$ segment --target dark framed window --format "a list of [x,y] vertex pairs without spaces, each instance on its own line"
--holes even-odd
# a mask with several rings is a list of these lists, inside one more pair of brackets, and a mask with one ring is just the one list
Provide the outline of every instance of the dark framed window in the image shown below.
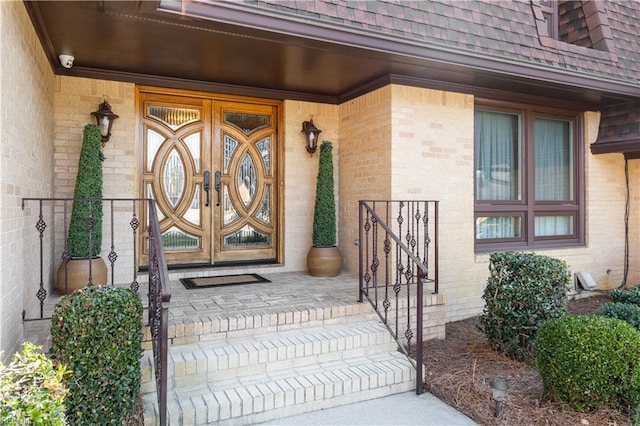
[[554,39],[558,39],[558,29],[559,25],[558,20],[558,5],[556,0],[540,0],[540,6],[549,37]]
[[476,103],[474,134],[475,196],[475,251],[489,251],[560,246],[584,245],[584,166],[582,136],[582,116],[580,112],[511,105],[500,103]]

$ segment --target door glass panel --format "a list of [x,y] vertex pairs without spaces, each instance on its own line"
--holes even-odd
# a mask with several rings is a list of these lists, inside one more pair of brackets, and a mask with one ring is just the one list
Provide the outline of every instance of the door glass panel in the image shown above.
[[256,218],[266,224],[270,224],[270,185],[266,186],[265,195],[262,203],[260,208],[256,214]]
[[239,216],[237,212],[233,206],[231,200],[229,196],[228,187],[227,185],[224,185],[223,198],[223,211],[224,211],[223,215],[224,225],[231,223],[236,220]]
[[271,175],[270,166],[270,139],[271,138],[267,137],[262,140],[256,144],[261,155],[265,168],[267,175]]
[[238,141],[228,135],[224,135],[224,173],[227,174],[229,169],[229,165],[234,152],[238,145]]
[[200,185],[197,185],[194,192],[194,196],[188,210],[183,214],[184,219],[196,225],[200,225]]
[[200,246],[200,238],[186,233],[176,227],[172,227],[162,233],[163,248],[171,250],[198,249]]
[[236,247],[259,246],[270,245],[270,236],[260,232],[248,225],[246,225],[237,232],[224,237],[224,245],[227,247]]
[[155,131],[151,129],[147,129],[147,159],[146,172],[152,172],[153,162],[159,148],[165,140],[165,137]]
[[200,171],[200,144],[201,138],[199,132],[188,136],[183,139],[193,159],[195,167],[195,170],[198,174]]
[[148,116],[154,118],[163,123],[175,131],[177,129],[187,124],[201,120],[200,119],[200,109],[180,108],[156,105],[149,105],[147,113]]
[[229,112],[224,112],[224,122],[232,125],[247,135],[260,129],[270,125],[270,116],[266,115],[259,115],[239,113]]
[[250,205],[255,195],[257,180],[255,165],[249,154],[245,154],[240,167],[237,178],[238,192],[239,190],[240,197],[246,206]]
[[171,204],[174,208],[178,205],[184,191],[185,179],[185,168],[179,155],[174,148],[171,152],[165,165],[163,176],[164,178],[164,186],[165,194]]
[[[152,184],[148,183],[150,184],[147,184],[147,193],[146,197],[154,200],[156,199],[153,190]],[[157,203],[154,203],[156,209],[158,220],[158,221],[162,221],[165,217],[162,211],[162,209],[158,208],[158,207]],[[146,219],[148,224],[148,216]]]

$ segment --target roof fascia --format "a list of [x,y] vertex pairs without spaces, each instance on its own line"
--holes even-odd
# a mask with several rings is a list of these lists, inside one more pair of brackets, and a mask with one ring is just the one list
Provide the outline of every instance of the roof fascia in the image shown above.
[[158,11],[212,21],[236,25],[244,27],[368,50],[381,53],[422,60],[427,60],[518,77],[523,77],[550,83],[557,83],[578,88],[585,88],[620,95],[640,98],[640,86],[596,76],[592,74],[579,74],[574,71],[553,69],[494,57],[489,59],[485,54],[480,54],[470,51],[452,50],[446,46],[432,44],[427,46],[410,39],[376,34],[308,18],[303,18],[281,11],[277,14],[261,9],[236,3],[226,2],[164,0],[159,2]]

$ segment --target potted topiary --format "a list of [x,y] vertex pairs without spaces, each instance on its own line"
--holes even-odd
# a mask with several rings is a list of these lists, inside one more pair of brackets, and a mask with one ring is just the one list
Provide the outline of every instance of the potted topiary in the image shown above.
[[308,253],[307,260],[308,271],[313,276],[329,277],[338,275],[341,267],[342,261],[341,255],[336,244],[336,217],[333,174],[332,145],[331,141],[323,141],[320,147],[319,162],[313,225],[312,246]]
[[[83,138],[74,193],[74,199],[83,199],[100,200],[91,202],[83,201],[74,202],[70,219],[67,240],[66,251],[57,273],[57,287],[60,292],[66,294],[87,286],[89,282],[93,284],[107,284],[107,268],[103,259],[99,257],[102,243],[102,191],[103,183],[101,143],[102,139],[99,127],[94,124],[87,124],[83,131]],[[90,224],[89,217],[93,219]]]

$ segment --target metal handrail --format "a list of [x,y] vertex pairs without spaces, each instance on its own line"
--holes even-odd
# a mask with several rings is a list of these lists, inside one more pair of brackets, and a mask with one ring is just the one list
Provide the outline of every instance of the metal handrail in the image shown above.
[[[359,204],[359,302],[367,299],[400,348],[416,369],[416,393],[421,394],[424,390],[423,363],[423,328],[424,284],[433,284],[433,294],[438,294],[438,201],[428,200],[419,201],[409,200],[361,200]],[[416,288],[415,324],[412,324],[411,295],[410,291],[414,283]],[[399,302],[403,288],[406,289],[406,318],[400,315],[401,306]],[[407,319],[407,323],[404,337],[407,341],[406,346],[400,341],[399,322]],[[392,306],[389,289],[395,294],[395,312],[390,316],[389,310]],[[415,361],[410,356],[411,343],[415,330]],[[398,229],[394,230],[390,223],[394,213]],[[380,269],[384,272],[383,283],[378,282]],[[379,302],[380,291],[384,296],[381,310]],[[375,208],[381,205],[385,213],[379,214]],[[380,241],[383,248],[380,256],[378,248]],[[434,270],[429,269],[430,259]],[[404,236],[406,244],[400,239]],[[393,271],[395,276],[391,284]]]
[[163,426],[167,425],[167,409],[168,375],[167,363],[168,359],[168,308],[171,297],[169,285],[168,273],[157,215],[153,200],[149,200],[150,225],[149,234],[149,322],[152,338],[152,343],[156,381],[157,398],[159,409],[159,424]]

